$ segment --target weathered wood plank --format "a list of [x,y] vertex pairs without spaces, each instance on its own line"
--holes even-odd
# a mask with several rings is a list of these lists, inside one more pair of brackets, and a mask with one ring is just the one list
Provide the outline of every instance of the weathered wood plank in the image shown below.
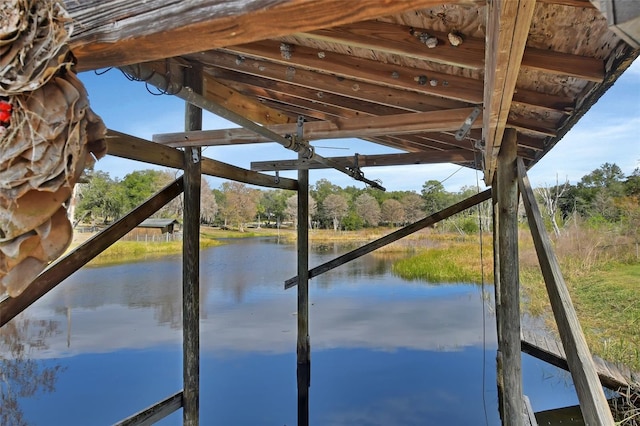
[[[244,55],[282,65],[311,70],[374,84],[396,88],[475,104],[481,104],[483,97],[482,82],[469,78],[395,65],[332,52],[325,52],[322,58],[318,56],[318,50],[302,46],[295,46],[290,60],[284,59],[280,51],[280,43],[272,41],[262,41],[249,44],[231,46],[222,50],[237,55]],[[435,79],[438,84],[431,86],[429,80]],[[424,78],[423,83],[419,83],[420,76]]]
[[98,255],[139,224],[157,211],[182,192],[183,188],[183,179],[180,177],[142,204],[104,230],[82,244],[41,273],[20,295],[14,298],[9,298],[0,303],[0,328],[5,324],[76,271]]
[[338,78],[334,76],[297,68],[294,73],[285,65],[269,62],[217,51],[209,51],[187,56],[187,58],[204,62],[207,66],[206,71],[218,77],[243,83],[266,87],[285,93],[308,97],[306,93],[297,93],[296,86],[315,91],[317,95],[310,97],[322,101],[324,94],[329,93],[350,98],[355,100],[366,101],[410,111],[428,111],[436,109],[446,109],[466,107],[467,103],[427,95],[420,93],[354,80],[350,78]]
[[[427,131],[454,131],[461,127],[465,120],[474,108],[459,108],[461,109],[416,113],[400,114],[391,116],[369,117],[346,119],[337,118],[332,121],[322,121],[305,123],[303,136],[305,140],[313,140],[337,138],[365,137],[383,135],[394,135]],[[254,132],[246,129],[239,128],[235,129],[211,130],[199,132],[184,132],[153,135],[154,142],[175,147],[223,145],[265,142],[272,141],[267,137],[258,135]],[[264,126],[269,130],[278,134],[283,135],[295,133],[296,124],[281,124],[277,125]],[[473,126],[477,128],[481,126],[480,116]]]
[[127,418],[114,424],[114,426],[137,426],[150,425],[155,423],[166,417],[177,410],[182,407],[182,402],[183,392],[179,391],[173,395]]
[[[199,426],[200,386],[200,285],[199,277],[200,273],[200,251],[201,171],[202,167],[201,148],[197,147],[190,147],[184,149],[184,198],[183,221],[182,262],[182,314],[183,336],[183,426]],[[189,131],[202,130],[202,109],[189,103],[185,103],[185,130]],[[196,93],[201,93],[203,89],[203,77],[201,68],[191,68],[185,72],[185,83]]]
[[529,399],[526,395],[523,395],[523,401],[526,413],[526,417],[528,421],[526,424],[529,426],[538,426],[538,424],[536,420],[535,413],[532,407],[531,403]]
[[208,76],[205,80],[205,96],[209,99],[223,106],[228,109],[240,114],[253,121],[264,125],[273,124],[279,124],[295,122],[295,119],[288,116],[273,108],[268,107],[261,103],[241,94],[235,90]]
[[[426,227],[430,226],[455,214],[465,210],[491,198],[491,190],[488,189],[431,215],[414,223],[393,232],[379,239],[373,241],[359,248],[344,254],[336,258],[314,268],[309,271],[309,278],[312,278],[358,258],[373,251],[414,233]],[[285,281],[285,290],[297,285],[298,277],[296,276]]]
[[[184,161],[183,155],[180,150],[162,145],[109,129],[108,136],[108,153],[115,156],[173,168],[182,169]],[[281,177],[277,183],[273,176],[262,174],[203,157],[202,162],[202,174],[214,176],[259,186],[284,189],[297,190],[297,180]]]
[[[527,330],[522,333],[521,347],[523,352],[564,370],[569,371],[569,366],[567,362],[561,342],[546,336],[543,337],[532,331]],[[626,376],[617,365],[608,362],[593,355],[594,365],[600,381],[603,386],[615,391],[622,389],[623,393],[629,386],[633,389],[640,389],[640,384],[634,380],[634,373],[630,372]]]
[[230,0],[222,2],[218,0],[189,0],[167,2],[162,0],[135,2],[128,0],[65,0],[65,5],[76,22],[76,30],[71,39],[71,47],[78,60],[79,71],[112,66],[119,66],[177,56],[189,53],[280,36],[293,33],[344,24],[412,10],[454,2],[450,0],[380,0],[345,2],[341,0],[308,1],[300,0]]
[[485,181],[488,185],[492,182],[497,160],[513,97],[532,18],[534,12],[536,0],[505,0],[491,2],[487,5],[488,17],[486,36],[484,96],[483,135],[486,149],[485,156]]
[[500,306],[499,325],[501,339],[497,343],[502,356],[502,387],[503,407],[502,416],[503,424],[514,425],[524,425],[523,415],[524,411],[522,386],[520,308],[518,247],[518,192],[515,165],[517,146],[517,132],[513,129],[508,129],[504,133],[504,138],[498,158],[496,174],[496,186],[497,206],[499,210],[498,221],[498,241]]
[[[225,53],[220,51],[209,51],[187,56],[189,59],[203,61],[207,66],[207,71],[223,78],[249,84],[248,76],[267,78],[288,86],[284,91],[291,94],[296,94],[296,87],[305,87],[323,93],[333,93],[339,95],[415,111],[428,111],[434,108],[449,109],[464,107],[467,103],[402,89],[354,80],[349,77],[338,78],[334,76],[291,66],[296,64],[283,64]],[[574,107],[574,101],[566,96],[546,94],[519,88],[512,98],[521,105],[528,105],[563,112]],[[482,82],[474,80],[465,83],[469,85],[476,85],[478,90],[482,90]],[[424,74],[423,70],[414,70],[410,73],[417,75]],[[230,70],[241,74],[229,74]],[[402,71],[407,72],[403,66]]]
[[[485,43],[483,39],[465,36],[462,44],[454,48],[447,43],[447,33],[428,30],[430,35],[438,38],[440,42],[437,48],[430,49],[410,34],[410,27],[376,21],[366,21],[353,23],[338,27],[322,29],[307,33],[294,34],[299,37],[357,47],[449,65],[473,69],[484,69]],[[526,48],[521,65],[526,68],[576,77],[596,82],[602,82],[604,77],[604,62],[598,59],[533,48]]]
[[556,321],[582,411],[585,419],[589,424],[606,425],[613,425],[613,419],[596,372],[595,367],[567,288],[545,227],[530,184],[528,179],[523,161],[518,159],[518,181],[534,243]]
[[[365,167],[419,164],[431,164],[453,162],[470,162],[475,160],[475,153],[470,150],[465,150],[457,149],[449,151],[437,151],[401,154],[363,155],[358,155],[358,167]],[[312,160],[302,159],[304,160],[284,160],[253,162],[251,164],[251,170],[258,171],[267,171],[305,169],[322,169],[327,168],[324,164],[317,163]],[[348,157],[329,157],[333,160],[345,166],[354,166],[354,156]]]

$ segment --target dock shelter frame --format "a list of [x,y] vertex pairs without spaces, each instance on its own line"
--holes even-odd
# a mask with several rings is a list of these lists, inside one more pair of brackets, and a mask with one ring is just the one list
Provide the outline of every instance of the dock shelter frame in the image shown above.
[[[525,172],[541,159],[640,55],[639,8],[615,9],[623,0],[373,0],[369,1],[313,0],[187,0],[180,2],[131,2],[123,0],[67,0],[63,2],[81,28],[70,40],[79,71],[113,67],[186,101],[185,132],[155,136],[152,142],[109,129],[108,154],[185,171],[180,177],[119,220],[46,269],[20,295],[0,301],[0,327],[6,323],[182,192],[185,198],[183,250],[183,389],[119,423],[125,425],[150,424],[182,407],[184,425],[199,425],[199,199],[201,175],[210,175],[258,186],[294,190],[298,193],[297,276],[286,281],[287,289],[297,284],[298,300],[297,364],[299,425],[308,424],[309,392],[311,371],[308,282],[311,278],[491,198],[493,206],[499,404],[503,425],[532,424],[522,390],[517,227],[518,200],[522,197],[564,349],[586,423],[613,426],[612,416],[546,233]],[[309,141],[333,137],[358,137],[406,152],[362,159],[364,166],[451,162],[483,171],[488,190],[322,265],[308,269],[309,168],[331,167],[373,186],[378,185],[347,158],[324,158],[314,153]],[[201,146],[267,142],[272,141],[300,153],[294,163],[255,164],[256,170],[247,170],[202,156]],[[241,125],[242,129],[202,130],[202,110],[213,112]],[[285,166],[298,169],[297,181],[256,171],[279,170]],[[569,21],[588,30],[573,34]],[[576,37],[587,38],[590,43],[577,43]],[[441,48],[431,48],[435,37]]]
[[[557,320],[570,317],[571,324],[560,328],[568,357],[570,370],[577,383],[576,387],[585,416],[595,416],[600,424],[605,424],[611,415],[576,318],[554,257],[543,228],[539,227],[541,217],[526,177],[526,171],[521,159],[517,162],[518,178],[541,261],[544,270],[550,271],[545,276]],[[299,424],[308,424],[308,404],[310,380],[310,340],[308,330],[308,280],[320,274],[364,255],[489,199],[493,191],[487,190],[317,267],[308,270],[308,220],[308,192],[298,191],[299,214],[298,243],[298,276],[285,281],[286,289],[298,284],[298,394]],[[184,150],[185,174],[118,221],[86,242],[41,274],[31,286],[18,297],[5,300],[0,305],[2,312],[0,326],[6,323],[160,208],[184,191],[186,181],[200,183],[199,163],[207,164],[207,159],[200,159],[200,149],[191,147]],[[199,360],[197,346],[199,323],[197,295],[198,270],[199,216],[192,214],[198,211],[199,197],[192,195],[185,208],[184,229],[184,261],[183,287],[186,295],[183,299],[183,325],[185,331],[184,354],[184,390],[122,421],[122,425],[149,424],[150,420],[157,421],[182,407],[184,411],[184,424],[198,425],[199,377]],[[517,243],[513,246],[514,239],[506,236],[514,229],[507,230],[499,223],[496,233],[496,303],[500,310],[497,320],[499,339],[499,381],[503,414],[526,422],[524,398],[513,397],[514,382],[509,384],[504,380],[518,381],[521,375],[519,366],[521,330],[519,316],[508,317],[504,314],[506,303],[512,307],[519,304],[519,293],[513,289],[515,281],[506,281],[507,273],[517,273]],[[516,208],[495,207],[493,214],[499,218],[517,221],[517,195],[511,202]],[[177,149],[162,147],[166,157],[160,161],[156,156],[148,159],[151,163],[177,166]],[[501,177],[501,170],[516,170],[510,167],[498,168],[496,187],[511,183],[512,193],[516,175]],[[299,181],[285,180],[270,186],[295,187],[299,185],[300,177],[308,183],[308,170],[299,170]],[[118,133],[115,146],[122,148],[121,140],[135,146],[150,143]],[[494,195],[494,204],[499,207],[507,202]],[[246,170],[241,173],[253,176],[252,182],[263,179]],[[136,153],[127,157],[145,158],[141,151],[131,150]],[[240,177],[236,174],[224,176],[231,179]],[[504,372],[505,366],[517,371]],[[510,130],[507,135],[512,138],[516,133]],[[510,162],[515,165],[516,158],[512,155]],[[575,368],[576,361],[582,367]],[[194,229],[189,232],[189,223]]]

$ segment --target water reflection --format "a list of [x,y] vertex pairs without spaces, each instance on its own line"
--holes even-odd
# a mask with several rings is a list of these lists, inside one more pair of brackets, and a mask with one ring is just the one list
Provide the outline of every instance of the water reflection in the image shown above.
[[60,372],[60,366],[45,366],[40,362],[31,358],[33,353],[47,348],[47,340],[53,336],[60,334],[56,322],[44,320],[31,320],[20,316],[0,329],[0,425],[24,426],[28,424],[26,420],[20,403],[21,399],[32,397],[38,392],[54,392],[57,379]]
[[[496,343],[493,318],[483,310],[483,296],[479,287],[472,285],[437,285],[404,281],[388,272],[393,257],[368,255],[310,281],[310,328],[313,371],[296,370],[296,289],[283,291],[283,282],[296,274],[295,246],[254,239],[237,241],[201,252],[201,352],[202,424],[295,424],[297,393],[301,418],[320,425],[475,424],[483,417],[482,395],[489,401],[490,424],[497,424],[494,363]],[[122,418],[169,395],[181,387],[181,256],[170,257],[132,264],[83,269],[28,309],[31,316],[51,321],[68,332],[53,336],[46,347],[29,355],[30,359],[59,360],[70,369],[64,374],[65,392],[55,393],[33,405],[28,412],[30,424],[49,424],[44,413],[55,409],[58,424],[108,424]],[[312,252],[309,263],[313,267],[343,253],[344,249],[332,244]],[[104,383],[104,392],[98,397],[80,390]],[[70,401],[87,409],[80,413],[70,409]],[[179,419],[168,419],[164,424],[179,424]],[[311,388],[306,386],[312,373]],[[483,379],[483,361],[487,371]]]

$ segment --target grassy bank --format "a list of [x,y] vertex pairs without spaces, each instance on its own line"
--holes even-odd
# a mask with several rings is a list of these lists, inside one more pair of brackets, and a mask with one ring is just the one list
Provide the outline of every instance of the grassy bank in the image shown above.
[[421,250],[414,256],[397,261],[393,266],[393,273],[405,279],[412,280],[422,279],[432,282],[464,282],[481,283],[483,279],[482,273],[484,268],[484,280],[492,283],[493,275],[491,240],[487,237],[484,242],[482,261],[481,260],[479,238],[475,237],[446,236],[440,235],[432,248]]
[[[572,229],[554,241],[556,253],[586,338],[593,353],[607,360],[623,363],[636,371],[640,371],[640,336],[637,331],[640,326],[640,264],[636,258],[633,247],[620,241],[608,241],[606,236],[594,230]],[[406,279],[422,279],[434,282],[481,282],[480,249],[477,237],[462,238],[456,235],[431,235],[431,248],[419,250],[414,256],[400,260],[393,265],[394,273]],[[520,234],[520,277],[522,292],[522,310],[533,316],[543,318],[551,330],[555,331],[554,321],[545,285],[538,265],[537,258],[528,230],[522,230]],[[484,237],[484,269],[486,282],[493,282],[492,249],[491,237]]]
[[[120,263],[134,262],[182,252],[182,241],[156,242],[118,241],[95,258],[88,264],[92,266],[101,266]],[[200,248],[206,248],[224,244],[219,241],[211,238],[201,236],[200,243]]]

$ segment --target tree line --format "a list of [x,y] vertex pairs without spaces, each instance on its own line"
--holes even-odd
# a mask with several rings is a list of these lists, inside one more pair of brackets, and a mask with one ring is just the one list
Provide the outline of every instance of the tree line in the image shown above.
[[[454,192],[448,192],[438,180],[427,180],[419,193],[414,191],[394,191],[384,192],[369,188],[359,188],[354,186],[340,187],[324,178],[310,186],[309,211],[309,227],[339,230],[356,230],[369,227],[387,226],[394,227],[409,224],[477,193],[477,187],[465,186]],[[567,221],[577,217],[595,223],[602,222],[619,224],[630,230],[640,228],[640,211],[638,199],[640,195],[640,169],[636,169],[629,177],[625,176],[617,165],[607,163],[586,175],[575,185],[566,183],[536,188],[536,194],[547,215],[550,229],[558,233]],[[226,182],[213,190],[203,178],[201,201],[201,223],[243,230],[249,225],[275,227],[286,225],[297,226],[297,195],[293,190],[259,190],[237,182]],[[113,179],[105,172],[93,172],[86,183],[79,185],[76,218],[105,223],[118,219],[176,178],[175,171],[142,170],[130,173],[121,180]],[[476,210],[472,209],[457,215],[439,225],[443,230],[474,234],[481,226],[487,231],[490,227],[490,202],[481,204],[481,222]],[[183,211],[182,197],[177,197],[154,216],[180,219]]]

